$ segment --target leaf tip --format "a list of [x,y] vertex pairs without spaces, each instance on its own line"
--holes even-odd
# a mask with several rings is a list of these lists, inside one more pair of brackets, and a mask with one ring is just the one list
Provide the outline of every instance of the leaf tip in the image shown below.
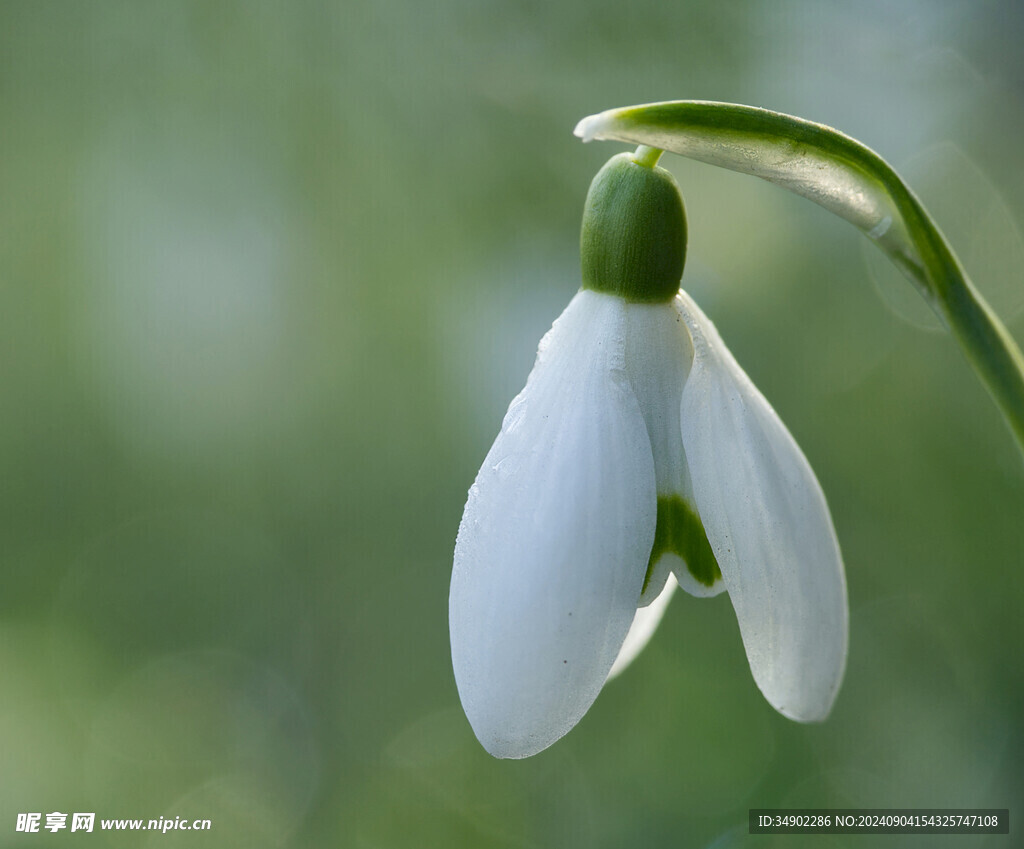
[[606,121],[606,113],[601,113],[588,116],[579,121],[574,129],[574,135],[582,139],[584,143],[592,141],[599,137],[599,134]]

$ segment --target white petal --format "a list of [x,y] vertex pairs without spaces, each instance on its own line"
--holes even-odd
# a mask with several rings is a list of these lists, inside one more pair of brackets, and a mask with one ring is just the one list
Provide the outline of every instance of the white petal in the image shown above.
[[773,409],[746,376],[722,342],[713,325],[686,294],[681,292],[676,302],[693,338],[694,362],[682,396],[681,421],[683,440],[692,478],[697,507],[735,609],[753,676],[766,699],[785,716],[802,721],[823,720],[830,710],[843,676],[847,651],[848,609],[841,555],[824,495],[805,457]]
[[646,646],[656,630],[678,585],[676,581],[669,579],[663,583],[663,589],[649,605],[637,609],[633,622],[617,657],[608,675],[608,680],[615,678],[627,668]]
[[646,423],[654,457],[657,491],[659,495],[677,494],[692,501],[692,488],[683,452],[679,423],[681,394],[691,365],[693,353],[689,335],[672,303],[659,304],[627,304],[625,334],[626,370]]
[[[658,499],[669,499],[677,495],[692,513],[696,513],[693,489],[680,433],[680,409],[682,393],[693,360],[693,349],[689,333],[675,304],[629,304],[626,308],[626,370],[646,423],[654,457]],[[685,546],[674,552],[671,547],[657,559],[639,603],[644,607],[659,598],[670,573],[674,573],[679,585],[692,596],[705,597],[717,595],[726,588],[721,579],[709,585],[696,579],[680,555],[685,554]],[[690,551],[696,557],[701,545],[691,543]],[[676,528],[658,529],[675,537]],[[691,531],[698,535],[702,532],[698,526]],[[667,509],[663,520],[673,514]]]
[[551,745],[577,723],[599,693],[633,620],[654,535],[656,502],[652,453],[643,418],[624,371],[623,300],[583,290],[575,298],[541,343],[538,358],[525,389],[511,404],[500,433],[471,488],[456,544],[449,611],[453,664],[461,701],[474,731],[487,750],[497,757],[526,757]]

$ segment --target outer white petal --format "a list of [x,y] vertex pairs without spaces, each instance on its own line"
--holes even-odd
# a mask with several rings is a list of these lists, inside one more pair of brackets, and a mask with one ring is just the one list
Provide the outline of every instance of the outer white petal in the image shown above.
[[805,457],[773,409],[734,360],[712,324],[687,295],[681,292],[676,302],[692,336],[695,355],[681,403],[682,434],[699,512],[735,609],[753,676],[766,699],[785,716],[802,721],[824,720],[832,705],[843,676],[847,651],[848,607],[841,555],[824,495]]
[[449,612],[453,664],[461,701],[475,733],[487,750],[497,757],[526,757],[551,745],[577,723],[599,693],[633,620],[655,529],[656,501],[652,452],[641,412],[624,371],[624,302],[613,296],[583,290],[573,300],[544,339],[526,388],[511,404],[501,430],[470,491],[455,550]]
[[662,590],[653,601],[646,606],[637,609],[633,622],[617,657],[608,675],[608,681],[616,677],[623,672],[644,649],[658,627],[678,584],[669,576],[668,580],[664,582]]

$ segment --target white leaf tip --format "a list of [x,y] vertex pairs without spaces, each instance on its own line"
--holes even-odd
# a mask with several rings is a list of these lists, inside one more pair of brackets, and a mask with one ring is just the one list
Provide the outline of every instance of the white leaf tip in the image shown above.
[[606,120],[605,113],[601,113],[588,116],[579,121],[574,129],[574,135],[582,139],[585,144],[598,138],[600,131]]

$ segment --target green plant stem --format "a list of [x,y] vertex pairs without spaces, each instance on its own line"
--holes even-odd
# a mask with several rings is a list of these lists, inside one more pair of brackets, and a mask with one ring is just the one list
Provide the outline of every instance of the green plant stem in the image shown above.
[[664,151],[658,148],[645,145],[639,145],[632,156],[634,162],[649,168],[654,168],[660,159]]

